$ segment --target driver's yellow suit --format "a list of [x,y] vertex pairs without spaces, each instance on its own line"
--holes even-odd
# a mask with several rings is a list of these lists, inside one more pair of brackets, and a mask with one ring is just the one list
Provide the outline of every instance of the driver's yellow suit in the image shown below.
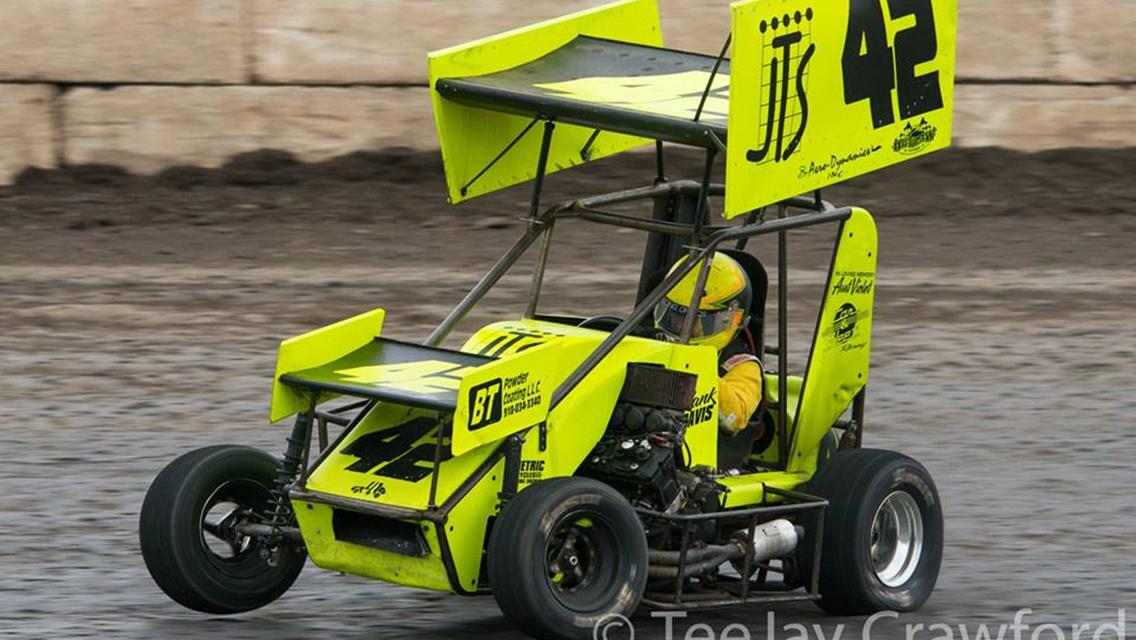
[[730,435],[736,434],[744,429],[764,402],[764,379],[761,362],[754,354],[742,352],[730,355],[728,348],[722,352],[724,357],[720,363],[719,392],[719,423],[722,431]]

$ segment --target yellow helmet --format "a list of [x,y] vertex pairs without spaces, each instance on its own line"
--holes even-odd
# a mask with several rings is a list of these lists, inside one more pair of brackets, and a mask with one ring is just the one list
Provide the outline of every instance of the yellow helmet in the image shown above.
[[[752,294],[749,278],[739,263],[724,253],[716,252],[713,256],[690,342],[694,344],[707,344],[720,350],[727,346],[747,320]],[[700,269],[695,268],[679,281],[656,306],[654,311],[655,327],[671,339],[676,341],[680,338],[690,302],[693,296]],[[670,269],[671,274],[689,258],[684,256]]]

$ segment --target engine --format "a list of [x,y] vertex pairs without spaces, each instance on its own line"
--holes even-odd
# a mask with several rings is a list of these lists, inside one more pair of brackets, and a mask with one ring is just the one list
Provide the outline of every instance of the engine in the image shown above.
[[684,414],[693,403],[695,376],[651,365],[630,364],[624,388],[610,419],[607,430],[585,461],[580,473],[607,483],[623,493],[634,506],[668,514],[702,513],[720,510],[722,488],[714,479],[716,471],[707,467],[689,468],[684,441],[686,428]]
[[714,513],[722,511],[724,487],[716,481],[724,474],[708,466],[691,467],[685,443],[686,415],[694,400],[694,376],[650,365],[630,364],[624,388],[605,432],[580,469],[580,474],[600,480],[620,491],[637,508],[655,512],[641,515],[650,551],[649,577],[658,585],[672,585],[676,577],[713,581],[723,562],[741,563],[746,556],[754,563],[791,554],[803,531],[785,518],[765,522],[751,532],[739,530],[736,520],[731,528],[720,529],[717,517],[687,523],[684,535],[667,516]]
[[628,403],[619,403],[613,413],[607,430],[588,457],[582,473],[603,481],[621,491],[633,505],[654,510],[667,510],[682,493],[677,474],[684,432],[681,412],[664,409],[654,409]]

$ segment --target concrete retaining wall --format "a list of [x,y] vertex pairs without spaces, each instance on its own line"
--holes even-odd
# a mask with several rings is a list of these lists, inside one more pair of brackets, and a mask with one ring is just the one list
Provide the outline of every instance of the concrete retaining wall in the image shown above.
[[[475,5],[443,0],[0,0],[0,22],[5,30],[0,50],[0,184],[8,181],[24,167],[107,162],[145,173],[173,164],[216,165],[235,153],[265,147],[284,148],[304,159],[320,159],[350,151],[396,145],[435,145],[425,88],[424,52],[596,4],[602,0],[483,0]],[[963,145],[993,144],[1028,149],[1068,146],[1136,146],[1136,4],[1111,0],[961,0],[956,138]],[[729,28],[727,1],[660,0],[668,46],[716,52]]]
[[127,86],[108,91],[88,88],[73,89],[63,96],[62,155],[70,164],[95,163],[115,164],[140,173],[152,173],[172,164],[218,166],[235,154],[265,148],[280,148],[292,151],[303,161],[318,161],[355,151],[405,145],[413,140],[433,145],[433,121],[425,88],[246,86],[207,87]]
[[0,185],[28,166],[52,167],[57,164],[58,128],[55,121],[58,109],[57,90],[51,85],[0,85]]
[[0,80],[117,83],[241,83],[248,80],[247,48],[251,43],[245,30],[246,3],[241,0],[0,0],[0,21],[4,35],[0,43]]

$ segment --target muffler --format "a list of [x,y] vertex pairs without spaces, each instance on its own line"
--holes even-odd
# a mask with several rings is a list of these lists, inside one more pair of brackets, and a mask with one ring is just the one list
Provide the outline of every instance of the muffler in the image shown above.
[[[753,548],[753,562],[758,563],[790,554],[794,551],[803,535],[803,529],[783,518],[759,525],[754,531],[753,539],[748,539],[748,531],[739,531],[733,534],[729,543],[722,545],[710,545],[688,549],[682,577],[691,577],[711,572],[724,562],[744,559],[748,549]],[[678,551],[664,551],[651,549],[649,553],[649,578],[677,578],[681,553]]]

